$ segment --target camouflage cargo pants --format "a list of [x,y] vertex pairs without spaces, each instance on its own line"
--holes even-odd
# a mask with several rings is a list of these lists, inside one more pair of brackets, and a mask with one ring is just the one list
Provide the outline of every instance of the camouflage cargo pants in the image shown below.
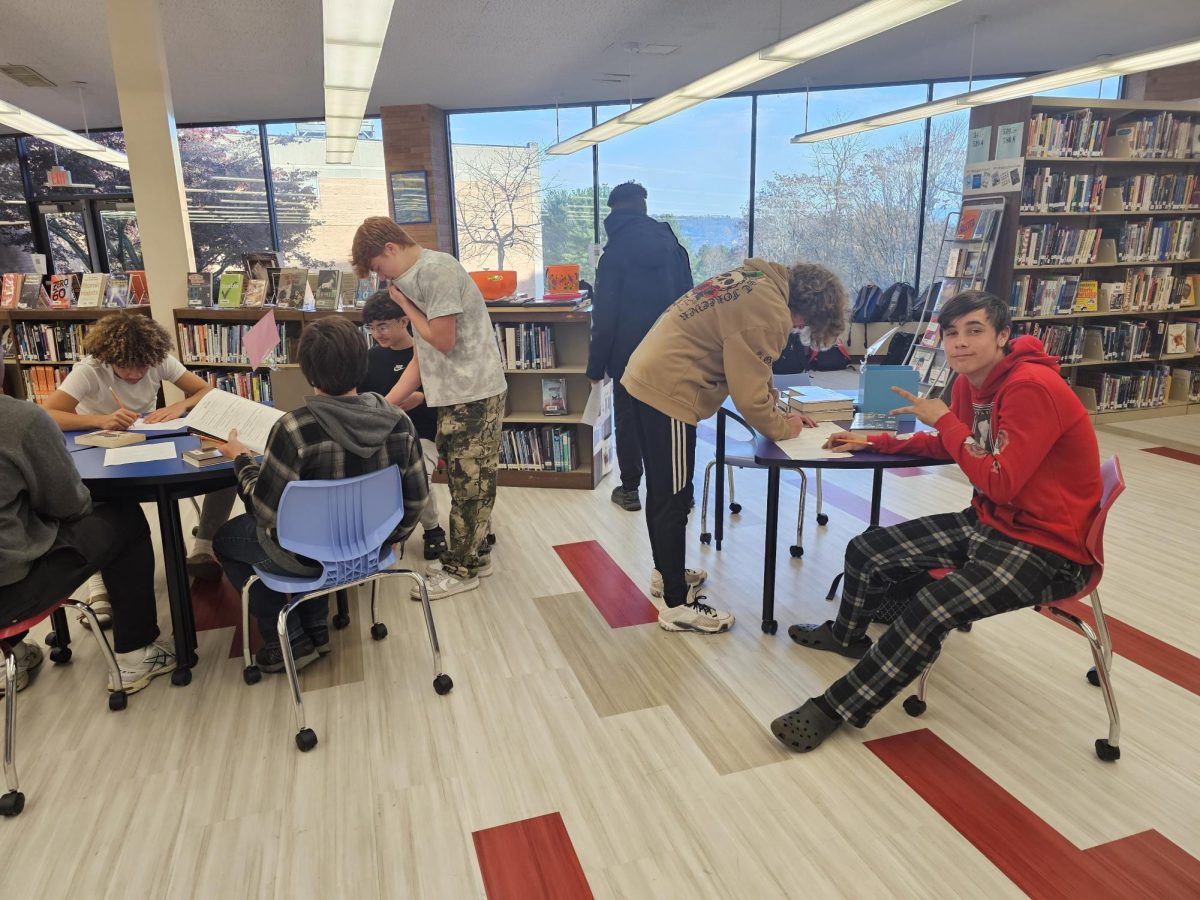
[[447,477],[451,500],[448,550],[442,557],[444,569],[460,576],[475,574],[481,563],[478,551],[485,539],[496,495],[497,466],[506,391],[495,396],[464,404],[438,408],[437,450],[447,464]]

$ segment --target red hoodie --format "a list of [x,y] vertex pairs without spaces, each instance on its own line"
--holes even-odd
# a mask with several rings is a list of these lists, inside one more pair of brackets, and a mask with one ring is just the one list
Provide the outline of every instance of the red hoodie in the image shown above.
[[875,449],[887,453],[907,453],[956,461],[975,488],[972,504],[982,522],[1015,539],[1031,543],[1083,564],[1094,563],[1086,548],[1086,538],[1099,506],[1102,490],[1097,441],[1085,408],[1059,374],[1058,360],[1046,354],[1037,338],[1022,335],[1011,342],[1009,353],[1000,361],[977,392],[965,378],[955,379],[949,412],[936,421],[937,434],[919,433],[907,439],[881,434],[870,439]]

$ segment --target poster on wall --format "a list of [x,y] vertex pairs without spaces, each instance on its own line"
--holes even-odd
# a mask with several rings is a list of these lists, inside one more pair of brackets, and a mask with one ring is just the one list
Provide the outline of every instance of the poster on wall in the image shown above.
[[992,193],[1001,193],[1019,191],[1022,185],[1023,158],[969,163],[965,166],[962,192],[964,196]]
[[968,148],[966,161],[969,164],[986,162],[989,158],[991,131],[991,125],[970,130],[968,134]]
[[389,181],[393,219],[398,225],[417,224],[427,224],[431,222],[427,173],[423,170],[390,172]]
[[999,161],[1015,160],[1021,158],[1023,154],[1022,142],[1024,125],[1023,121],[1010,124],[1000,125],[997,130],[997,137],[995,159]]

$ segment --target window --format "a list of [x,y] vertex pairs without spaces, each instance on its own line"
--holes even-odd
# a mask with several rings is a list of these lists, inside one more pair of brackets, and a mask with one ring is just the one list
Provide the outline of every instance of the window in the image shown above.
[[91,248],[83,205],[78,203],[63,203],[59,204],[42,204],[41,211],[49,243],[51,271],[56,274],[71,273],[88,273],[93,271]]
[[[131,191],[129,171],[96,160],[83,154],[62,148],[50,142],[35,138],[25,138],[25,147],[32,189],[34,197],[52,197],[58,199],[99,195],[129,195]],[[92,141],[125,153],[125,143],[123,131],[92,132],[88,136]],[[71,174],[73,184],[69,187],[49,186],[48,181],[51,168],[56,165],[61,166]]]
[[380,119],[363,120],[352,164],[332,166],[325,163],[325,134],[323,122],[268,124],[266,128],[281,256],[286,264],[314,268],[348,268],[351,242],[356,229],[367,216],[389,215]]
[[505,269],[517,271],[519,290],[540,296],[544,285],[544,265],[571,262],[581,266],[581,278],[590,282],[595,274],[588,254],[594,240],[592,155],[585,151],[563,157],[546,155],[545,149],[563,138],[591,127],[591,108],[565,108],[508,112],[455,114],[450,117],[451,145],[455,198],[455,213],[460,261],[470,270]]
[[33,232],[29,218],[29,208],[26,202],[20,173],[16,140],[11,138],[0,138],[0,272],[33,272],[31,255],[34,251]]
[[[750,171],[751,98],[729,97],[709,101],[601,144],[599,150],[600,200],[602,218],[608,211],[605,204],[609,191],[619,183],[635,180],[647,188],[648,214],[669,223],[689,253],[695,282],[740,265],[748,254],[748,230]],[[599,106],[598,121],[603,122],[627,110],[627,106]]]
[[259,129],[257,125],[182,128],[178,130],[179,150],[197,270],[221,272],[230,267],[240,267],[243,253],[273,250],[273,242],[267,208],[267,198]]
[[[838,274],[851,297],[864,283],[884,285],[915,278],[917,234],[924,141],[923,120],[810,144],[791,144],[790,138],[805,130],[805,93],[762,96],[758,102],[754,255],[787,264],[800,259],[825,264]],[[846,90],[813,91],[808,98],[808,131],[926,101],[927,87],[923,84]]]

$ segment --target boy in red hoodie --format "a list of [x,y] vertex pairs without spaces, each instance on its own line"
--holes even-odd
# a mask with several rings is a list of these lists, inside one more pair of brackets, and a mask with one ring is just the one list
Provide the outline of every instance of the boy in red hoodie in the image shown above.
[[[939,314],[947,361],[956,374],[949,409],[941,400],[920,398],[896,389],[910,404],[894,412],[911,414],[938,431],[900,439],[890,434],[870,437],[870,450],[955,460],[975,488],[971,507],[962,512],[927,516],[889,527],[870,529],[853,539],[846,550],[843,595],[836,622],[791,626],[789,634],[798,644],[858,659],[857,665],[820,695],[772,722],[771,730],[780,741],[799,752],[812,750],[845,721],[862,728],[936,657],[949,630],[989,616],[1042,603],[1079,591],[1086,582],[1092,561],[1084,543],[1100,502],[1102,487],[1096,438],[1087,413],[1037,339],[1026,335],[1010,341],[1010,309],[992,294],[971,290],[948,301]],[[945,567],[953,573],[920,589],[895,621],[874,644],[866,635],[867,624],[890,583],[921,571]],[[843,433],[830,440],[839,449],[864,449],[859,436]]]

